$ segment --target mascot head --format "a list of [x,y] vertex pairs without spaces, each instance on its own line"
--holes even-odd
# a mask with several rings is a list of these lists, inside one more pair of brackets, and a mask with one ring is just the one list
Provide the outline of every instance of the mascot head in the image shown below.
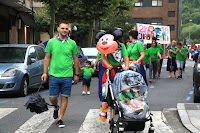
[[118,45],[116,41],[114,41],[114,36],[110,34],[106,34],[102,36],[99,40],[96,46],[97,50],[102,53],[105,54],[109,54],[113,52],[117,49]]

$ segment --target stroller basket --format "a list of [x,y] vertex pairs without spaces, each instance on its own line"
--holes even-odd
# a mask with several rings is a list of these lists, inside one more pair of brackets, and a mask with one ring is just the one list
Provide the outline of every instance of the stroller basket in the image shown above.
[[124,130],[127,131],[143,131],[145,127],[145,122],[149,120],[147,119],[122,119],[124,118],[120,119],[123,120],[121,121],[125,123],[124,126],[125,124]]

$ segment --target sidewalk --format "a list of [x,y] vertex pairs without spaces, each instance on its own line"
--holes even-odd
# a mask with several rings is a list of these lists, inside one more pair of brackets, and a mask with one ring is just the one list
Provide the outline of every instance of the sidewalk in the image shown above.
[[194,133],[200,133],[200,103],[178,103],[177,106],[178,111],[179,115],[180,118],[183,125],[190,131]]

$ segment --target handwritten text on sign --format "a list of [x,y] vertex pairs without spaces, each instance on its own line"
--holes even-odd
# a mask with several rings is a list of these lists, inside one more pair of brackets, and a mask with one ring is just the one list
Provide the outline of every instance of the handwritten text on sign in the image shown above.
[[138,39],[140,39],[144,40],[144,43],[152,43],[152,37],[157,37],[158,42],[157,40],[157,42],[162,44],[166,44],[170,43],[170,30],[169,26],[163,26],[155,25],[141,24],[137,24],[138,35]]

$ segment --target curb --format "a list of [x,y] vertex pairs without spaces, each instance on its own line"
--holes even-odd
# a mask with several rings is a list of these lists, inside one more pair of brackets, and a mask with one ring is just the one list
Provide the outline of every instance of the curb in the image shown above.
[[194,133],[200,133],[200,130],[195,127],[191,122],[189,117],[188,114],[187,110],[186,110],[184,105],[186,104],[183,103],[178,103],[177,105],[178,113],[182,123],[185,127],[186,128],[190,131]]

